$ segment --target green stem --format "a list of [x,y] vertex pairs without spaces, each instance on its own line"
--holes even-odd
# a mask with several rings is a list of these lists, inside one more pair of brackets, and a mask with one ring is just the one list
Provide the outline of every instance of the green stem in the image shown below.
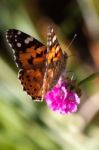
[[94,73],[86,78],[79,82],[78,85],[82,86],[82,85],[87,83],[88,82],[93,80],[98,77],[99,77],[99,72],[95,73]]

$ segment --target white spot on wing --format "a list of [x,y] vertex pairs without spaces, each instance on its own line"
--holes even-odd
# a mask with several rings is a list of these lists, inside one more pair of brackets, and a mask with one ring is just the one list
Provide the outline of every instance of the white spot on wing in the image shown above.
[[14,56],[16,59],[15,55],[15,51],[16,50],[12,49]]
[[56,35],[55,34],[52,40],[53,42],[54,43],[56,39]]
[[[7,42],[10,42],[8,41],[10,40],[6,39]],[[6,38],[7,38],[7,37],[6,36]]]
[[33,37],[30,37],[29,40],[32,41],[33,41]]
[[[17,69],[19,67],[18,64],[19,63],[16,63]],[[16,58],[15,57],[15,59],[16,59]]]
[[30,42],[28,41],[30,40],[26,39],[24,40],[25,44],[28,44]]
[[12,46],[9,42],[9,45],[12,49]]
[[33,41],[33,37],[27,37],[24,42],[26,43],[24,44],[28,44],[28,43]]
[[51,32],[52,34],[54,31],[52,27]]
[[19,35],[22,33],[19,31],[16,33]]
[[56,48],[56,52],[58,52],[60,50],[60,46],[57,46]]
[[[14,61],[15,59],[16,61],[16,56],[14,55]],[[16,53],[13,51],[13,55],[14,54]]]
[[8,38],[8,33],[6,31],[6,38]]
[[17,46],[20,47],[21,47],[21,43],[17,43]]

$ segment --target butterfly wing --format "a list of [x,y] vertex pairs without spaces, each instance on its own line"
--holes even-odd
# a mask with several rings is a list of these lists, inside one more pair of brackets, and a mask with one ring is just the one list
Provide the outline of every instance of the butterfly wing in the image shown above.
[[40,42],[31,36],[18,30],[14,29],[11,29],[6,32],[6,37],[9,44],[12,49],[14,49],[14,53],[15,61],[17,65],[19,68],[20,69],[29,69],[34,67],[35,69],[36,65],[40,64],[40,62],[41,60],[41,63],[45,63],[46,50],[46,46],[45,46]]
[[43,80],[45,71],[45,67],[46,55],[47,51],[46,46],[45,46],[40,42],[34,38],[29,35],[26,34],[18,30],[14,29],[11,29],[7,31],[6,34],[7,41],[12,49],[14,49],[14,53],[15,61],[19,69],[19,78],[23,86],[23,90],[24,90],[31,96],[33,100],[41,99]]
[[59,43],[52,27],[50,27],[48,28],[47,39],[47,57],[46,68],[46,72],[44,77],[42,97],[44,97],[45,93],[54,86],[57,82],[57,81],[61,75],[64,71],[66,67],[66,64],[67,56],[66,52],[63,53]]

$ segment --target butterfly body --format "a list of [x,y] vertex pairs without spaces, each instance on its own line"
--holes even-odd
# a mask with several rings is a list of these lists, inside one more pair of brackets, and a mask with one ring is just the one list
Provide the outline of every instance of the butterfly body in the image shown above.
[[47,46],[44,45],[40,42],[31,36],[27,34],[15,29],[11,29],[6,32],[6,35],[7,41],[12,49],[14,49],[14,53],[15,61],[19,69],[19,80],[20,80],[24,90],[31,96],[33,100],[40,100],[44,99],[44,97],[47,91],[51,89],[56,83],[62,73],[65,69],[66,66],[67,54],[62,52],[61,48],[52,27],[51,26],[48,30],[47,39]]

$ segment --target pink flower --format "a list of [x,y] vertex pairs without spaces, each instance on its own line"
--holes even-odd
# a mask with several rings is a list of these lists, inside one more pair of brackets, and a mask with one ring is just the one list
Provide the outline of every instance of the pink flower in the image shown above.
[[74,91],[70,89],[70,80],[63,80],[61,77],[58,82],[51,90],[46,93],[45,100],[47,104],[50,109],[64,115],[65,114],[67,114],[72,113],[77,111],[77,107],[80,102],[80,99],[77,93]]

